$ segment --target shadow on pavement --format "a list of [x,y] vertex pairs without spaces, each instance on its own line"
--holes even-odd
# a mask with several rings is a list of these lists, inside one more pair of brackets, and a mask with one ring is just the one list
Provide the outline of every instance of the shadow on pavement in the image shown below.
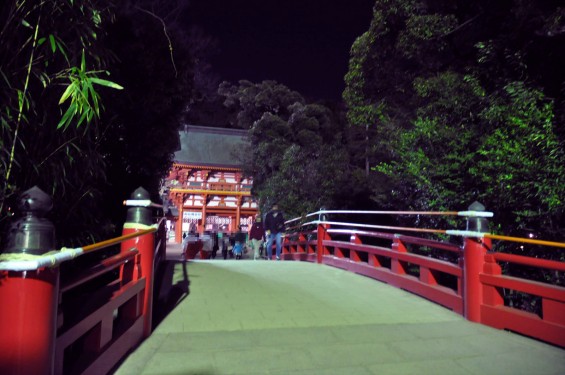
[[[155,277],[153,304],[153,320],[152,329],[154,330],[174,308],[180,304],[190,293],[190,282],[187,269],[188,262],[184,261],[177,261],[169,260],[162,263],[162,265],[157,271]],[[182,272],[182,278],[175,282],[174,278],[177,265],[180,265]]]
[[[162,262],[154,274],[153,299],[152,328],[153,332],[157,327],[173,309],[185,299],[189,295],[190,291],[189,287],[190,283],[188,276],[187,265],[187,261],[170,260]],[[182,279],[177,281],[173,285],[175,273],[176,264],[181,264],[182,274]],[[121,359],[108,373],[108,375],[115,374],[127,358],[129,354]],[[213,375],[213,373],[199,372],[204,375]],[[190,373],[182,375],[191,375]]]

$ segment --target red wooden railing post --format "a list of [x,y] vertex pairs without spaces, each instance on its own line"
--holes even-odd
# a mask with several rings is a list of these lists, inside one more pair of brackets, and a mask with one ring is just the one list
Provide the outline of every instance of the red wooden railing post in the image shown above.
[[0,311],[0,330],[1,334],[0,347],[0,374],[4,375],[53,374],[55,346],[57,297],[59,284],[59,268],[34,271],[12,272],[2,272],[0,283],[0,300],[2,304]]
[[301,244],[307,241],[307,240],[303,233],[301,232],[300,231],[298,238],[298,242],[296,248],[296,252],[299,254],[306,253],[307,255],[308,251],[308,244],[306,244],[306,247]]
[[321,264],[322,262],[323,264],[323,256],[325,255],[326,251],[325,246],[324,248],[323,242],[324,240],[329,238],[327,231],[327,225],[323,224],[318,224],[317,229],[317,263]]
[[[368,258],[367,261],[367,262],[370,266],[375,267],[377,268],[382,266],[381,262],[377,255],[372,253],[367,253]],[[359,241],[360,244],[361,242],[357,235],[355,236]]]
[[[490,306],[499,306],[504,305],[504,299],[501,290],[503,288],[496,287],[494,286],[486,285],[482,287],[483,291],[483,299],[484,303]],[[502,275],[502,271],[500,266],[492,255],[485,255],[485,262],[483,270],[486,275],[498,276]]]
[[[361,259],[358,252],[355,250],[350,250],[350,259],[355,262],[359,262],[362,260]],[[358,235],[356,234],[352,234],[350,238],[350,242],[357,244],[362,244],[362,242]]]
[[[141,277],[145,277],[145,289],[143,303],[141,310],[145,318],[144,327],[144,336],[147,337],[151,334],[152,326],[152,309],[153,289],[154,279],[153,281],[154,261],[154,236],[152,233],[121,242],[121,253],[126,252],[135,247],[139,250],[141,258]],[[123,227],[123,235],[139,232],[151,228],[152,220],[151,211],[148,207],[136,206],[128,208],[126,220]],[[149,200],[149,193],[144,189],[140,187],[133,192],[130,201],[145,201]]]
[[[393,258],[391,261],[391,272],[395,274],[401,275],[405,275],[406,271],[403,263],[398,259]],[[395,235],[392,245],[392,250],[401,253],[407,253],[408,251],[406,247],[399,237],[399,235]]]
[[[491,248],[491,239],[474,237],[466,237],[464,241],[464,277],[463,287],[464,291],[463,295],[464,299],[464,314],[467,319],[474,322],[481,322],[481,306],[483,302],[483,289],[480,280],[480,274],[483,272],[486,252]],[[481,217],[468,217],[467,222],[467,230],[471,232],[484,233],[488,232],[488,223],[486,219]],[[475,201],[468,209],[471,211],[484,211],[486,207]]]
[[[0,271],[0,375],[10,375],[53,374],[55,348],[57,303],[59,283],[59,267],[27,271]],[[12,224],[4,253],[14,253],[38,255],[54,250],[55,238],[53,224],[40,217],[51,209],[51,198],[35,186],[22,194],[19,207],[21,212],[25,212],[26,216]]]
[[281,256],[288,254],[292,254],[291,242],[289,237],[285,234],[285,235],[282,240],[281,252]]

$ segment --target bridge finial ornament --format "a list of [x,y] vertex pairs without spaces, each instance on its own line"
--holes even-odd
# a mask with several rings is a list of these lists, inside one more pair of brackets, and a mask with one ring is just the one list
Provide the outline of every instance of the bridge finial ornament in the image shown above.
[[[467,217],[467,226],[466,230],[474,232],[484,233],[488,232],[488,222],[486,218],[482,217]],[[479,202],[475,200],[468,208],[469,211],[485,211],[485,206]]]
[[55,246],[55,232],[54,225],[47,219],[43,217],[53,208],[53,199],[38,187],[34,186],[21,194],[18,208],[23,217],[11,224],[8,235],[5,253],[16,253],[40,255],[53,250]]

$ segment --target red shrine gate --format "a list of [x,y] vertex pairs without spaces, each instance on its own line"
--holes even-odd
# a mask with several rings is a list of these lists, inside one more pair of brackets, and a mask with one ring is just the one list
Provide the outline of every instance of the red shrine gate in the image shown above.
[[217,232],[236,232],[241,226],[244,231],[251,225],[259,209],[251,194],[253,183],[251,178],[243,174],[240,157],[247,149],[247,132],[240,130],[191,126],[186,126],[184,131],[180,132],[181,149],[176,152],[174,163],[164,184],[164,191],[169,201],[174,207],[171,214],[174,224],[175,242],[181,242],[183,233],[194,232],[202,233],[206,231]]

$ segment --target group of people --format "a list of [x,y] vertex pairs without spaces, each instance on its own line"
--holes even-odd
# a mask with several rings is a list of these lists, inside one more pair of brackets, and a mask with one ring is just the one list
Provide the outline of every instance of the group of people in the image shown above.
[[278,205],[274,204],[271,210],[266,214],[264,225],[260,216],[257,217],[249,232],[249,237],[253,253],[253,259],[255,260],[260,258],[260,250],[265,238],[266,238],[266,255],[268,260],[272,260],[272,250],[273,242],[276,242],[276,259],[280,260],[282,248],[282,235],[285,229],[283,213],[279,209]]
[[[276,244],[275,256],[277,260],[280,260],[282,249],[282,235],[285,229],[284,217],[277,204],[274,204],[265,217],[264,224],[260,215],[258,215],[249,232],[249,240],[254,261],[261,258],[261,247],[265,244],[267,260],[272,260],[272,250],[273,244]],[[204,250],[210,252],[210,258],[215,259],[217,251],[221,249],[222,257],[227,260],[231,248],[231,254],[230,256],[240,260],[243,256],[246,239],[246,234],[240,230],[230,236],[225,233],[206,233],[201,237],[193,230],[188,235],[183,233],[183,248],[187,247],[188,243],[198,241],[205,243]]]

